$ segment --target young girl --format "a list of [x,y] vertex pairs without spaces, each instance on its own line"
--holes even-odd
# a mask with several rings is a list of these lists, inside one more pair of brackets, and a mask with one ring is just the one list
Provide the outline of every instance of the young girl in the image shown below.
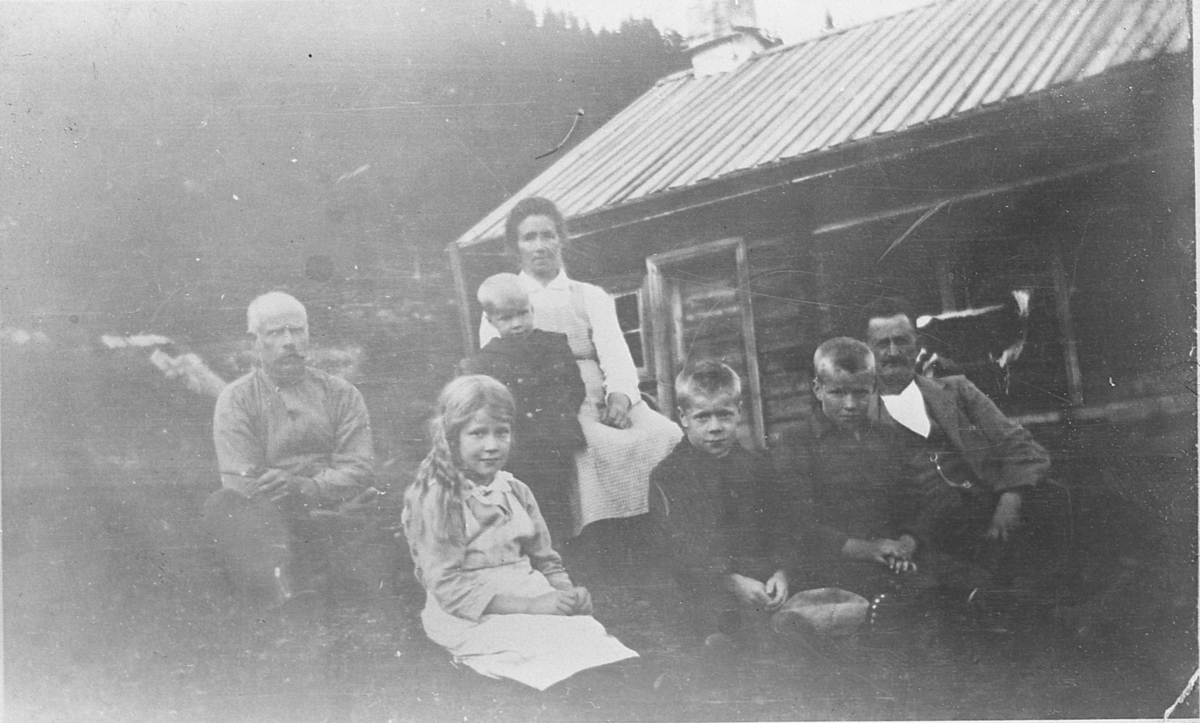
[[513,398],[505,386],[491,377],[474,375],[456,378],[442,390],[431,426],[433,445],[406,494],[402,521],[419,580],[428,593],[421,620],[430,639],[448,649],[458,660],[486,676],[510,678],[541,690],[584,670],[637,656],[591,618],[592,603],[587,589],[573,585],[555,551],[538,506],[528,487],[503,470],[512,441]]

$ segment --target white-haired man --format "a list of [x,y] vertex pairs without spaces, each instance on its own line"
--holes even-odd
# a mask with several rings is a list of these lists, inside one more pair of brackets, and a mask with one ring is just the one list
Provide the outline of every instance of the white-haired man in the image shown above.
[[[239,590],[253,598],[279,604],[304,589],[316,586],[328,564],[328,536],[311,513],[361,494],[373,479],[373,447],[368,413],[361,394],[351,383],[307,366],[308,330],[306,307],[287,293],[271,292],[256,298],[247,309],[248,330],[254,337],[260,365],[222,390],[214,412],[214,438],[222,485],[205,503],[205,516]],[[292,580],[306,587],[292,591]]]

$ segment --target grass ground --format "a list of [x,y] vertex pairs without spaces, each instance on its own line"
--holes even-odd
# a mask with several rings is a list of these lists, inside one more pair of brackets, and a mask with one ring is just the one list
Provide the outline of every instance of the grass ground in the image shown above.
[[[315,603],[289,616],[247,614],[234,606],[208,548],[179,543],[200,538],[192,514],[206,490],[183,488],[117,492],[85,488],[63,493],[59,501],[5,494],[5,516],[21,515],[15,545],[4,544],[6,721],[574,721],[810,720],[1159,717],[1176,695],[1137,648],[1085,649],[1050,626],[1017,635],[955,631],[930,653],[911,657],[865,636],[857,647],[837,652],[784,648],[765,654],[708,655],[683,632],[670,604],[671,590],[649,561],[622,551],[619,539],[575,554],[577,579],[593,591],[597,616],[615,636],[643,654],[635,673],[617,684],[589,692],[563,684],[541,694],[510,682],[489,680],[456,664],[423,636],[417,615],[424,598],[396,549],[383,549],[376,565],[364,564],[326,605]],[[1194,695],[1176,716],[1197,715]]]

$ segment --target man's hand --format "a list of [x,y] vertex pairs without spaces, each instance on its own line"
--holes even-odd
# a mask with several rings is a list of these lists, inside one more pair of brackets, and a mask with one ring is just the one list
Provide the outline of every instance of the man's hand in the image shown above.
[[619,392],[613,392],[607,395],[606,405],[600,420],[603,424],[619,429],[628,429],[632,423],[628,416],[632,403],[628,396]]
[[276,504],[292,493],[302,493],[309,497],[315,496],[317,491],[316,482],[310,478],[292,474],[280,469],[272,468],[258,478],[256,495],[265,497]]
[[1022,500],[1019,492],[1010,491],[1002,494],[997,504],[988,533],[988,539],[997,539],[1005,543],[1009,536],[1020,524],[1020,509]]
[[731,592],[742,602],[748,605],[763,608],[770,606],[771,596],[763,583],[752,578],[733,573],[728,576],[727,589]]
[[768,600],[767,609],[772,611],[776,610],[787,600],[789,591],[788,578],[786,572],[782,570],[778,570],[766,581],[765,590],[768,596]]

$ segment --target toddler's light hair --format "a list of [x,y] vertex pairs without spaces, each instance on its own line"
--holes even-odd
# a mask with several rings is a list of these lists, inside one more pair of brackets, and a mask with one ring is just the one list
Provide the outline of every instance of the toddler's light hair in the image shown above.
[[477,299],[486,312],[492,312],[508,309],[521,309],[529,306],[529,297],[516,274],[508,273],[499,273],[489,277],[482,282],[477,291]]
[[414,482],[406,492],[402,519],[407,532],[421,534],[422,529],[432,530],[437,539],[451,539],[464,533],[459,494],[463,486],[462,460],[458,443],[462,430],[480,410],[486,409],[494,419],[512,421],[515,416],[515,402],[507,387],[492,377],[484,375],[460,376],[448,383],[439,394],[435,415],[428,425],[432,442],[431,449],[419,467]]
[[712,399],[731,395],[735,400],[741,400],[742,382],[737,372],[725,363],[714,360],[703,360],[686,366],[677,376],[675,382],[676,405],[682,410],[688,410],[699,396]]

